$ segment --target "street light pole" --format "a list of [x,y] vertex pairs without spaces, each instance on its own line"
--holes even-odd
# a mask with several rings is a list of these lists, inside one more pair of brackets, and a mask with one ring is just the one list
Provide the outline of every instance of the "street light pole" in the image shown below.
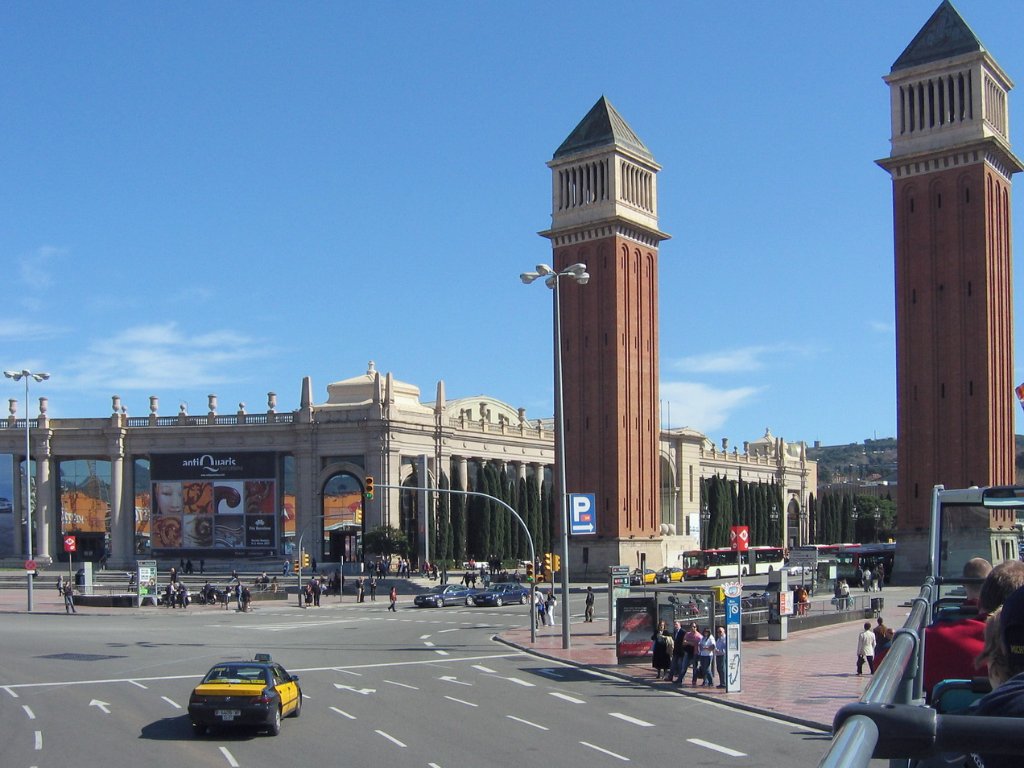
[[[33,373],[27,370],[21,371],[4,371],[4,376],[15,381],[24,380],[25,386],[25,498],[26,520],[26,561],[33,561],[32,512],[32,504],[30,474],[31,470],[29,410],[29,383],[30,379],[41,382],[51,378],[49,373]],[[27,611],[32,612],[34,607],[33,602],[33,582],[34,572],[26,569],[27,587]]]
[[561,337],[560,280],[565,277],[585,286],[590,278],[584,263],[576,263],[559,272],[544,264],[537,265],[535,272],[521,273],[520,280],[527,285],[540,278],[544,278],[545,285],[553,291],[554,359],[556,386],[555,392],[557,456],[560,499],[561,535],[561,575],[562,605],[561,612],[563,649],[569,649],[571,644],[569,598],[569,532],[568,495],[566,484],[566,473],[564,407],[564,396],[562,370]]

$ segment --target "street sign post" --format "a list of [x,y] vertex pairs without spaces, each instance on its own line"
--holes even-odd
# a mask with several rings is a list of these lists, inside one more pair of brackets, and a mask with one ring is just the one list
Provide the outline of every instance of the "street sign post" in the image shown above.
[[739,583],[725,585],[725,611],[727,647],[726,654],[726,692],[741,692],[741,651],[742,589]]
[[749,544],[749,526],[731,526],[730,531],[730,547],[737,552],[737,564],[738,568],[737,573],[742,582],[743,571],[742,564],[742,552],[747,551]]
[[26,572],[30,573],[34,573],[37,568],[37,561],[30,559],[25,561],[24,565]]
[[574,535],[583,535],[596,534],[596,515],[595,494],[589,493],[575,493],[569,495],[569,500],[571,515],[570,533]]

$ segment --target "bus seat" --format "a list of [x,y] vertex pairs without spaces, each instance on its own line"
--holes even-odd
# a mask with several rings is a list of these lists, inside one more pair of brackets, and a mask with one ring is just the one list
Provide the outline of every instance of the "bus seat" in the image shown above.
[[929,704],[941,714],[964,714],[978,700],[991,691],[991,686],[987,677],[976,677],[972,679],[950,679],[941,681],[934,686]]

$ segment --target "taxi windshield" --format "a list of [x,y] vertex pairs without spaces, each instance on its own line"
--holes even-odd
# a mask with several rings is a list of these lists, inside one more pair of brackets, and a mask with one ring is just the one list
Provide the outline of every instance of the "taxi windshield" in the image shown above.
[[203,679],[203,683],[228,683],[251,684],[266,684],[268,680],[266,668],[259,666],[235,664],[219,665],[211,669]]

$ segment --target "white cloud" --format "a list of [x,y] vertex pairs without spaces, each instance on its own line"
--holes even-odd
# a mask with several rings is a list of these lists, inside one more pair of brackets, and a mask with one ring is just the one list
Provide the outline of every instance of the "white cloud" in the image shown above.
[[272,352],[263,342],[229,330],[217,330],[191,336],[181,331],[174,322],[141,326],[126,329],[104,341],[91,343],[83,353],[68,364],[66,381],[61,384],[87,389],[142,390],[148,393],[163,389],[182,389],[212,385],[237,380],[243,362],[266,356]]
[[53,263],[69,253],[64,249],[48,246],[41,246],[35,252],[23,255],[19,258],[18,268],[20,280],[32,290],[42,290],[53,284],[53,276],[56,270],[59,274],[59,269],[55,269]]
[[813,348],[787,343],[769,345],[755,345],[731,349],[720,350],[678,358],[668,363],[671,369],[690,374],[746,373],[765,369],[778,360],[789,360],[795,357],[810,358],[814,353]]
[[875,320],[868,323],[870,330],[882,334],[893,334],[895,331],[895,325],[891,322],[876,321]]
[[63,329],[55,326],[18,319],[7,318],[0,320],[0,339],[9,339],[19,341],[33,341],[55,337],[63,333]]
[[692,382],[662,382],[660,386],[660,395],[662,402],[662,417],[671,416],[671,426],[688,426],[705,433],[713,431],[725,424],[732,412],[750,402],[765,387],[740,387],[729,389],[717,389],[704,384]]

